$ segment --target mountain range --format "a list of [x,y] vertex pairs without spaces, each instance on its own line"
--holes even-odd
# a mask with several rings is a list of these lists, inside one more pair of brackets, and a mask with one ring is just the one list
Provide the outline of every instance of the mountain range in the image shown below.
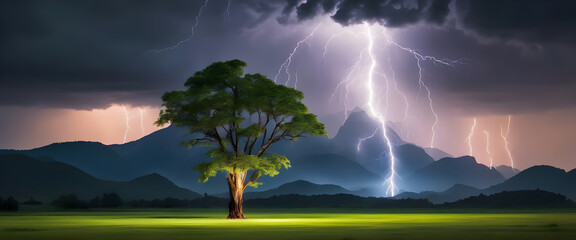
[[442,191],[451,187],[456,183],[471,186],[477,188],[485,188],[502,182],[506,179],[494,168],[490,168],[482,164],[478,164],[474,158],[469,156],[462,156],[464,157],[454,158],[447,157],[433,162],[418,170],[406,178],[404,178],[404,184],[411,187],[409,190],[418,192],[423,191]]
[[[174,185],[172,189],[188,188],[188,193],[180,192],[181,196],[195,197],[197,193],[220,194],[227,191],[226,182],[222,173],[205,183],[197,182],[199,173],[193,170],[196,164],[210,160],[204,153],[208,147],[185,148],[179,144],[191,136],[184,130],[171,126],[155,132],[138,140],[124,144],[106,145],[95,142],[77,142],[55,143],[44,147],[28,150],[0,150],[2,158],[20,159],[20,163],[3,166],[0,176],[3,180],[0,190],[0,195],[7,189],[17,189],[25,186],[31,189],[41,191],[22,179],[22,187],[13,181],[5,182],[19,174],[29,176],[34,169],[42,169],[45,163],[47,171],[57,171],[56,165],[83,171],[88,182],[99,182],[112,185],[141,184],[143,180],[154,178],[165,185],[169,185],[166,181]],[[310,194],[314,192],[323,193],[342,193],[366,196],[382,196],[384,179],[388,176],[390,165],[389,156],[380,124],[376,122],[363,111],[355,110],[349,114],[344,123],[333,138],[321,137],[301,138],[297,141],[283,141],[271,146],[268,151],[287,156],[291,161],[292,168],[281,170],[280,174],[272,178],[264,176],[260,180],[265,184],[256,189],[248,188],[245,196],[252,196],[286,193]],[[474,192],[473,189],[486,189],[508,182],[506,179],[519,171],[505,166],[490,168],[477,162],[472,156],[449,157],[440,150],[426,149],[404,141],[391,127],[387,127],[388,136],[392,144],[397,161],[395,165],[399,190],[406,192],[438,193],[449,192]],[[288,191],[285,185],[289,183],[299,185],[302,191]],[[315,189],[305,185],[303,181],[323,185],[323,187]],[[567,173],[569,181],[574,182],[574,170]],[[535,179],[544,177],[536,174],[528,174]],[[521,184],[515,184],[501,188],[508,189]],[[83,191],[77,186],[74,190],[78,194]],[[125,195],[135,199],[141,195]],[[528,186],[538,186],[538,180],[534,180],[535,184]],[[49,173],[42,173],[46,178],[50,177]],[[114,190],[123,188],[106,187]],[[556,174],[551,171],[543,174]],[[445,194],[453,197],[458,194]],[[428,153],[434,153],[432,158]]]
[[47,158],[40,160],[23,155],[0,155],[0,196],[12,196],[20,200],[25,200],[31,197],[42,202],[49,203],[63,194],[76,194],[79,198],[87,200],[105,193],[117,193],[123,200],[137,200],[142,199],[146,200],[161,199],[167,197],[191,199],[198,198],[200,194],[179,187],[161,175],[153,173],[124,182],[101,180],[86,173],[77,168],[64,163],[53,161]]
[[[176,186],[167,179],[158,174],[151,174],[124,182],[105,181],[95,178],[68,164],[51,161],[47,159],[39,160],[23,155],[0,155],[0,196],[13,196],[20,200],[24,200],[33,197],[38,200],[49,203],[60,195],[74,193],[81,199],[87,200],[103,193],[117,192],[125,201],[145,199],[143,200],[162,199],[168,197],[180,199],[194,199],[200,197],[200,194]],[[435,204],[451,202],[483,194],[491,194],[508,191],[529,190],[542,190],[567,196],[573,200],[576,199],[576,192],[573,187],[575,171],[568,172],[548,166],[535,166],[500,184],[482,190],[461,184],[457,184],[442,192],[425,191],[420,193],[406,192],[397,195],[393,199],[425,199]],[[371,189],[352,191],[334,184],[318,184],[302,180],[297,180],[266,191],[245,193],[245,199],[261,199],[276,196],[295,194],[307,196],[344,194],[362,196],[369,196],[374,195]],[[546,176],[546,180],[534,181],[534,176]],[[218,197],[227,198],[227,192],[215,195]]]
[[542,190],[563,195],[576,202],[576,169],[567,172],[561,169],[550,166],[534,166],[523,171],[508,179],[501,183],[481,189],[476,188],[460,184],[455,185],[447,190],[438,192],[430,191],[424,191],[419,193],[411,192],[405,192],[393,197],[396,199],[404,199],[408,198],[417,199],[426,199],[433,203],[437,203],[452,202],[461,199],[482,194],[489,195],[506,191],[533,190]]

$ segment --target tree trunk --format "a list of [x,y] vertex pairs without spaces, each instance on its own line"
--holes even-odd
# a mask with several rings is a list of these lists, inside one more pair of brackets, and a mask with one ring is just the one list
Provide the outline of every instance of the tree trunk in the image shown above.
[[237,173],[238,174],[228,174],[227,182],[228,182],[230,197],[229,208],[229,212],[228,219],[245,219],[242,208],[243,204],[243,193],[244,189],[241,175]]

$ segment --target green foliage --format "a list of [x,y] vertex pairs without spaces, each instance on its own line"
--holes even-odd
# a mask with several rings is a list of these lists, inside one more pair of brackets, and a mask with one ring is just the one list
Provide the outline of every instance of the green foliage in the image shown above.
[[255,182],[261,175],[274,176],[279,173],[278,169],[290,167],[290,161],[284,156],[268,153],[261,156],[240,154],[240,155],[236,157],[233,152],[222,152],[219,148],[209,149],[206,153],[214,160],[208,162],[200,163],[195,168],[195,170],[201,173],[198,181],[205,182],[211,177],[215,176],[218,172],[240,173],[244,173],[250,170],[257,169],[257,171],[253,172],[250,178],[250,186],[256,187],[262,183]]
[[254,170],[247,184],[254,187],[260,184],[256,180],[262,175],[275,176],[280,168],[290,168],[290,161],[284,156],[265,153],[271,144],[283,140],[296,140],[300,137],[316,135],[326,135],[323,124],[319,122],[314,114],[309,113],[307,107],[301,102],[304,97],[302,92],[276,83],[261,74],[244,74],[243,69],[247,64],[238,59],[225,62],[217,62],[196,73],[185,82],[186,90],[168,92],[163,95],[163,106],[156,124],[161,125],[169,123],[188,129],[195,138],[182,143],[185,146],[216,146],[205,153],[213,160],[199,164],[194,168],[201,173],[199,181],[205,182],[219,172],[227,172],[231,174],[241,174],[245,178],[249,171]]

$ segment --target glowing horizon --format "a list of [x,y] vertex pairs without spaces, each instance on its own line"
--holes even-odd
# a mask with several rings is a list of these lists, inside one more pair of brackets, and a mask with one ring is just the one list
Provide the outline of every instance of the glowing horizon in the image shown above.
[[[113,104],[105,109],[82,110],[62,109],[54,109],[44,110],[44,118],[32,124],[27,124],[26,121],[19,123],[34,127],[23,128],[17,125],[13,127],[19,129],[21,138],[17,141],[13,141],[11,145],[0,146],[0,149],[13,149],[24,150],[36,148],[48,145],[53,143],[79,141],[90,141],[99,142],[107,145],[114,144],[121,144],[137,140],[145,136],[163,128],[153,125],[157,118],[160,107],[140,106],[136,107],[122,104]],[[29,118],[28,115],[37,111],[37,109],[29,109],[21,114],[23,118]]]

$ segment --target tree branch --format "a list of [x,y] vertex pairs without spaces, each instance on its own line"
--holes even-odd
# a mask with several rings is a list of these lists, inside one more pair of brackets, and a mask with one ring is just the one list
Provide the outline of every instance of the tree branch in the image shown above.
[[243,192],[249,185],[249,184],[257,181],[261,175],[262,174],[253,175],[259,171],[260,170],[255,170],[257,171],[253,172],[249,181],[245,183],[242,189]]
[[253,148],[257,141],[257,136],[256,139],[255,137],[250,145],[249,152],[246,154],[251,155],[252,155]]
[[244,173],[244,177],[243,175],[242,180],[241,182],[244,183],[247,177],[247,171],[248,173],[247,169]]
[[265,143],[266,138],[267,134],[267,130],[268,130],[267,126],[270,121],[270,116],[268,115],[266,115],[266,120],[265,124],[261,127],[264,127],[264,135],[262,137],[262,145],[261,143],[262,147]]
[[227,132],[227,136],[232,146],[232,149],[236,149],[236,146],[234,141],[232,131],[233,133],[233,128],[234,127],[230,126],[230,130],[228,131]]
[[237,123],[233,123],[236,125],[234,129],[235,140],[236,144],[235,148],[236,156],[237,157],[239,156],[239,152],[240,142],[238,134],[238,129],[239,127]]
[[222,139],[218,133],[217,129],[215,127],[213,130],[215,139],[216,139],[220,149],[223,151],[226,151],[226,147],[223,144]]
[[[282,118],[282,120],[278,121],[277,122],[277,117],[273,117],[276,122],[275,127],[274,125],[273,131],[269,137],[267,142],[261,146],[260,150],[256,153],[256,156],[260,156],[268,149],[271,144],[275,142],[274,140],[281,124],[282,124],[285,119],[286,118]],[[263,144],[265,141],[265,137],[263,140]]]
[[246,154],[248,154],[247,149],[248,151],[248,147],[251,141],[252,137],[248,137],[245,142],[245,144],[243,152]]

